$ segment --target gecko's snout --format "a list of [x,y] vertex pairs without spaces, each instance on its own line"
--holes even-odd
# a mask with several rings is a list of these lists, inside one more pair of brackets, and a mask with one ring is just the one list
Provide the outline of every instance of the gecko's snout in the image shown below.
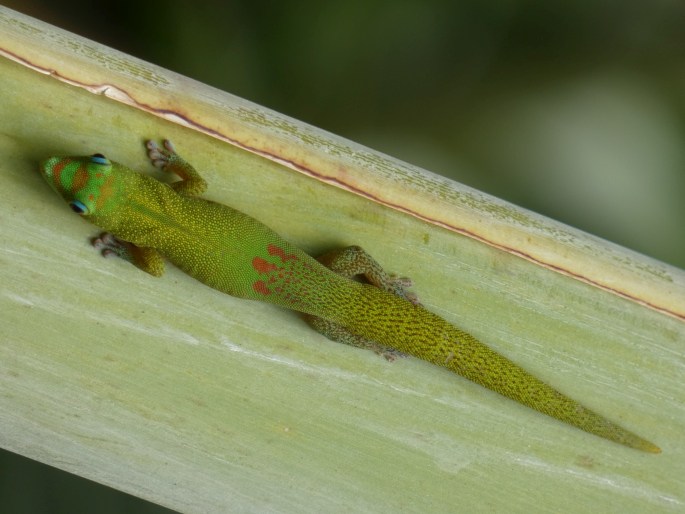
[[39,169],[42,175],[47,178],[53,178],[53,171],[56,164],[60,161],[60,157],[51,157],[42,161],[41,161],[39,165]]

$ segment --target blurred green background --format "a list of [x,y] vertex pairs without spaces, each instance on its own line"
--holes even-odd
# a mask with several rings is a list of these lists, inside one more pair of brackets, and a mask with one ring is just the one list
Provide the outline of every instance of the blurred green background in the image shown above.
[[[195,1],[82,1],[13,0],[4,5],[307,122],[681,268],[685,267],[685,6],[680,0],[573,1],[513,0],[494,1],[374,0],[271,2],[255,0]],[[160,508],[6,453],[0,455],[0,491],[6,512],[91,512],[163,512]]]

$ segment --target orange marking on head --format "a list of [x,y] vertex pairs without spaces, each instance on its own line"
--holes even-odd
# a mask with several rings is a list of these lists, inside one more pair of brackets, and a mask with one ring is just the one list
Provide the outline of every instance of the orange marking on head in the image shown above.
[[86,184],[88,180],[89,176],[85,165],[81,164],[78,168],[74,176],[72,184],[72,191],[80,191]]
[[54,165],[52,169],[52,173],[56,181],[59,182],[60,176],[63,170],[69,162],[67,159],[62,159]]
[[52,175],[53,183],[61,190],[65,190],[61,179],[61,175],[64,169],[70,161],[66,159],[62,159],[55,164],[52,168]]

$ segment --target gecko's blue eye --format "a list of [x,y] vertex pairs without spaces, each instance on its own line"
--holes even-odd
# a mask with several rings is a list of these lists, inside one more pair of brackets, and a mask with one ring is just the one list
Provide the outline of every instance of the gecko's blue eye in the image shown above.
[[106,165],[110,164],[110,161],[102,154],[98,153],[91,155],[90,159],[92,163],[100,164],[102,165]]
[[69,207],[76,213],[81,215],[83,214],[87,214],[88,210],[86,206],[81,202],[77,200],[76,200],[69,202]]

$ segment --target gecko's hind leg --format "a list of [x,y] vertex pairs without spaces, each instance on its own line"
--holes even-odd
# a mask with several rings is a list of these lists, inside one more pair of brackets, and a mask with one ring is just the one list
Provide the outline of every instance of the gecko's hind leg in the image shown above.
[[393,361],[399,358],[406,357],[407,355],[390,347],[384,346],[377,343],[352,333],[340,325],[325,319],[309,315],[303,315],[306,322],[315,330],[331,340],[337,342],[364,349],[368,349],[383,357],[389,361]]
[[[318,261],[333,271],[348,278],[362,277],[369,283],[386,291],[401,297],[413,303],[418,304],[417,297],[406,289],[411,286],[411,282],[408,278],[398,277],[386,273],[377,261],[359,246],[350,246],[327,253],[317,258]],[[391,361],[406,355],[390,347],[384,346],[352,333],[343,327],[327,320],[309,315],[305,315],[305,320],[316,330],[332,340],[357,347],[371,350]]]

